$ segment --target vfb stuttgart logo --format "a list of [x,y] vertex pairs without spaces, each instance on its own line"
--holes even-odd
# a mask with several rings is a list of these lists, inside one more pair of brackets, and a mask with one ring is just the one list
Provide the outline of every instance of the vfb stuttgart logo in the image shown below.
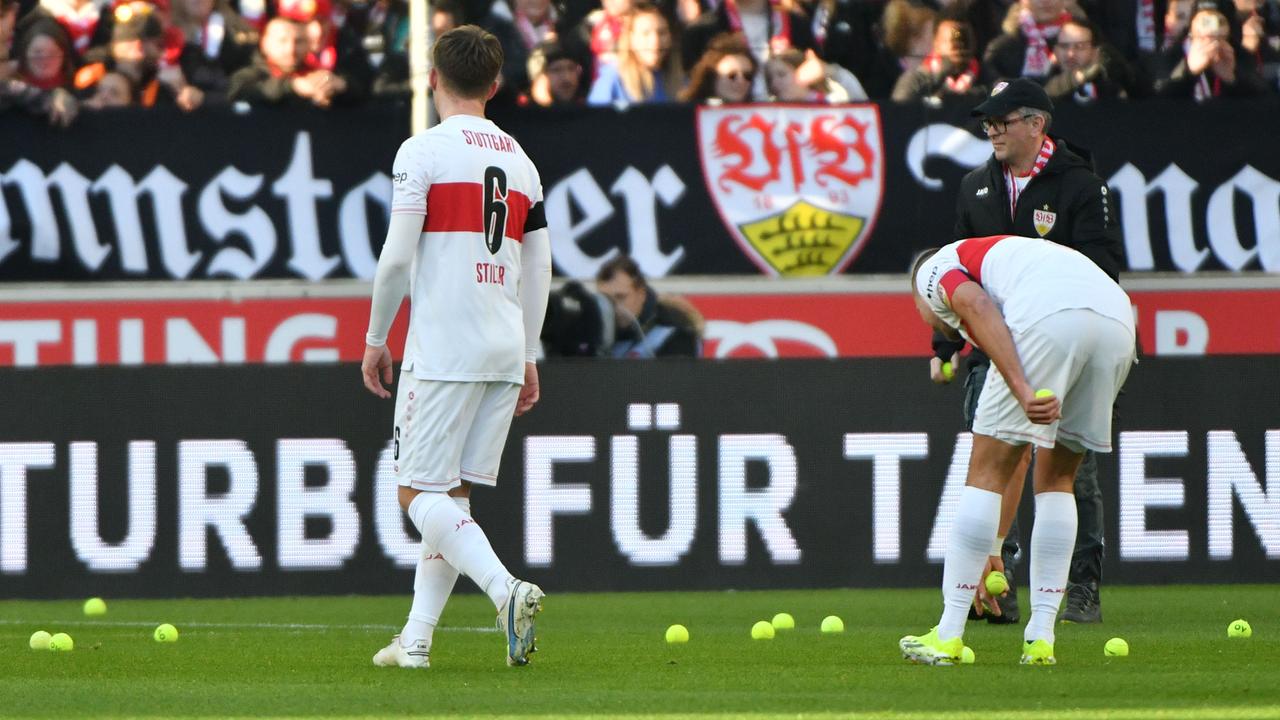
[[856,257],[870,236],[880,206],[884,181],[884,152],[878,107],[871,105],[828,107],[772,105],[758,106],[699,107],[697,119],[700,156],[707,186],[725,225],[751,259],[767,274],[783,276],[825,275],[840,272]]

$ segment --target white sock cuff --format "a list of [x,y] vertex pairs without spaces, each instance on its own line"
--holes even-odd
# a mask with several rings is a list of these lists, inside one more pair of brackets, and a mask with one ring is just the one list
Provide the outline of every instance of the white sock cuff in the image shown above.
[[471,515],[471,505],[468,497],[451,496],[456,506],[469,516]]
[[971,486],[964,486],[961,491],[957,513],[963,508],[970,513],[987,515],[993,508],[998,515],[1001,507],[1003,496],[999,493]]
[[1045,517],[1061,517],[1069,511],[1074,514],[1076,505],[1074,494],[1066,492],[1043,492],[1035,495],[1035,502],[1037,518],[1042,513],[1046,513]]

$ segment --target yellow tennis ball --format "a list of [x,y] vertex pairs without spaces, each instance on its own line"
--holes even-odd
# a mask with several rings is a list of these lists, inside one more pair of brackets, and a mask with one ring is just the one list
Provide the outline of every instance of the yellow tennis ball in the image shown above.
[[54,651],[70,651],[74,649],[74,643],[72,638],[66,633],[56,633],[49,639],[48,649]]
[[106,603],[100,598],[95,598],[97,597],[86,600],[83,606],[83,611],[86,616],[100,616],[105,614],[107,610]]
[[1124,657],[1129,655],[1129,646],[1126,640],[1118,637],[1114,637],[1107,641],[1104,646],[1104,655],[1110,657]]
[[1007,579],[1003,572],[999,571],[993,571],[986,576],[985,586],[988,593],[993,596],[998,596],[1007,591],[1009,586]]
[[666,632],[665,637],[667,643],[672,644],[687,643],[690,637],[688,629],[684,626],[680,624],[676,624],[669,627]]
[[1227,633],[1229,638],[1249,638],[1252,634],[1252,630],[1250,624],[1245,620],[1241,619],[1237,619],[1229,625]]
[[29,647],[33,650],[46,650],[50,649],[50,644],[52,635],[46,631],[42,630],[38,630],[31,635],[29,642]]
[[845,628],[841,618],[833,615],[825,617],[822,621],[820,627],[822,633],[829,634],[843,633]]
[[751,630],[751,637],[756,640],[766,640],[775,638],[775,630],[773,626],[769,621],[762,620],[755,623]]
[[787,630],[795,628],[795,622],[793,616],[786,612],[782,612],[776,614],[772,619],[771,624],[775,630]]
[[1056,394],[1051,390],[1046,388],[1042,388],[1035,391],[1035,398],[1043,398],[1052,397]]
[[960,664],[972,664],[976,661],[976,656],[973,650],[969,646],[964,646],[960,658]]
[[167,643],[172,643],[177,641],[179,636],[178,630],[171,624],[166,623],[158,626],[153,633],[153,637],[156,642]]
[[954,378],[954,368],[951,362],[947,361],[942,363],[941,372],[944,378],[949,381]]

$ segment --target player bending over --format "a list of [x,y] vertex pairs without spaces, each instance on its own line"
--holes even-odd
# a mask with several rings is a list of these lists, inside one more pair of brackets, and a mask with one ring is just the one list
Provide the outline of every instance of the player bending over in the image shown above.
[[[920,255],[912,271],[913,298],[923,321],[953,338],[958,333],[990,356],[994,365],[982,390],[973,427],[974,439],[968,474],[950,530],[943,575],[944,610],[938,625],[925,635],[903,637],[899,644],[905,659],[937,666],[959,663],[968,608],[984,578],[1001,554],[996,535],[1001,516],[1003,492],[1028,442],[1038,447],[1034,473],[1035,517],[1030,550],[1031,617],[1025,629],[1022,664],[1054,664],[1054,624],[1065,589],[1078,526],[1072,482],[1085,448],[1101,453],[1111,452],[1111,408],[1135,358],[1135,332],[1130,300],[1121,287],[1081,253],[1049,241],[1012,236],[965,239]],[[1053,395],[1037,398],[1037,389],[1050,389]]]

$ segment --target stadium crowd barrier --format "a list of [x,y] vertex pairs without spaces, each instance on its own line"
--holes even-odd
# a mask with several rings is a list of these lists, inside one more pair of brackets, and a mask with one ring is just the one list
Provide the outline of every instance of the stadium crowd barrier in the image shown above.
[[[842,106],[761,105],[700,108],[680,105],[497,114],[496,120],[517,137],[541,170],[558,274],[585,278],[618,250],[630,253],[648,276],[720,274],[808,275],[903,272],[913,251],[950,238],[959,178],[991,154],[965,106],[930,109],[885,103]],[[15,112],[0,116],[0,280],[272,278],[371,278],[386,223],[394,152],[408,133],[408,112],[398,104],[348,110],[209,110],[191,114],[148,110],[143,134],[139,110],[85,114],[66,132]],[[1280,146],[1257,129],[1280,126],[1280,100],[1266,99],[1208,104],[1161,100],[1060,109],[1053,130],[1091,153],[1124,231],[1129,271],[1280,270]],[[1053,225],[1058,208],[1042,208],[1045,227]]]

